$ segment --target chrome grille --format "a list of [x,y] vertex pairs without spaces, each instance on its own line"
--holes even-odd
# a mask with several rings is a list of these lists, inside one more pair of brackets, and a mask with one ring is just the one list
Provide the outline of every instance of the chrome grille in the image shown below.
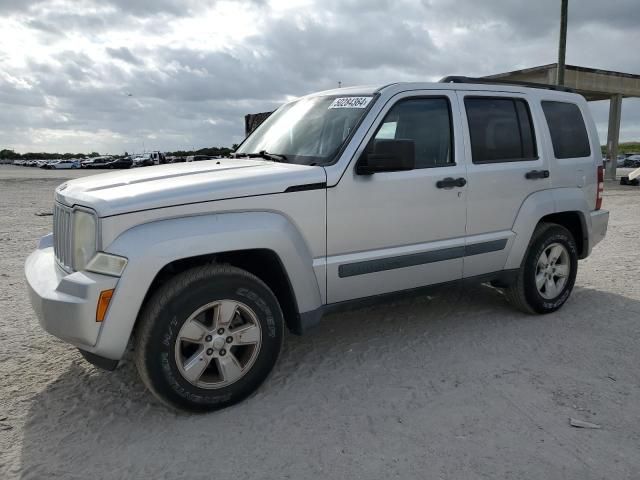
[[66,270],[72,270],[72,210],[55,202],[53,214],[53,229],[54,251],[57,262]]

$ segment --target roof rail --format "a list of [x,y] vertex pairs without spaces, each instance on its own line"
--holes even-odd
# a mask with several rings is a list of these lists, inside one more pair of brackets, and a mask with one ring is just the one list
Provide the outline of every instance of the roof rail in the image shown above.
[[546,89],[573,93],[577,92],[573,89],[565,86],[557,85],[544,84],[531,82],[506,80],[486,78],[478,78],[462,76],[447,76],[438,81],[441,83],[453,83],[476,84],[503,85],[508,85],[521,86],[531,88]]

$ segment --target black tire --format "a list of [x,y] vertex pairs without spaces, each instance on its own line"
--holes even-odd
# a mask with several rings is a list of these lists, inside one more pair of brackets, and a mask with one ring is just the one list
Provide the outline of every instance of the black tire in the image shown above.
[[[284,335],[283,314],[275,296],[266,284],[252,274],[238,268],[226,265],[209,265],[191,269],[178,275],[162,286],[146,304],[140,316],[135,339],[135,360],[140,377],[151,392],[164,403],[174,408],[197,412],[217,410],[239,402],[254,392],[268,376],[277,361],[282,346]],[[260,325],[261,343],[255,360],[243,376],[229,385],[213,389],[201,388],[193,384],[182,375],[176,361],[175,348],[179,331],[190,315],[204,305],[217,300],[231,300],[240,302],[251,309]]]
[[[534,232],[524,259],[514,283],[504,291],[511,304],[523,312],[533,314],[544,314],[551,313],[561,308],[570,295],[575,283],[578,263],[578,253],[575,241],[571,233],[565,228],[559,225],[550,223],[540,223]],[[565,285],[555,297],[551,299],[544,298],[538,290],[535,279],[538,260],[547,247],[555,242],[564,246],[568,252],[570,269]]]

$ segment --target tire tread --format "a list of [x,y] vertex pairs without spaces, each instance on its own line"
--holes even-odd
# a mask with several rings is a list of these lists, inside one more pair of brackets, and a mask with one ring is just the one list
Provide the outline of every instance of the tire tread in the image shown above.
[[571,233],[564,227],[558,224],[547,222],[542,222],[537,225],[531,238],[517,275],[515,282],[505,289],[505,295],[510,303],[517,309],[524,313],[534,315],[539,313],[532,306],[526,297],[525,274],[525,264],[529,257],[533,245],[546,236],[551,229],[558,228],[563,229],[568,236],[572,238]]
[[140,377],[143,383],[155,396],[170,408],[177,408],[174,404],[167,401],[162,393],[157,390],[151,380],[150,366],[146,360],[147,356],[147,347],[151,342],[151,334],[154,323],[159,314],[167,305],[175,295],[197,281],[223,275],[234,275],[242,277],[247,281],[259,284],[273,295],[272,291],[261,279],[245,270],[226,264],[210,264],[192,268],[177,275],[161,286],[146,303],[139,317],[135,337],[134,360]]

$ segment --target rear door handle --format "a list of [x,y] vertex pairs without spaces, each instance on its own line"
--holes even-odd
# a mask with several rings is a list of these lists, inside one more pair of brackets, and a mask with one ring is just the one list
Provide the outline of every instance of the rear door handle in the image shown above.
[[549,170],[534,170],[530,171],[525,174],[525,178],[528,179],[532,180],[539,179],[549,178],[550,174]]
[[448,177],[438,181],[437,180],[436,187],[440,189],[447,188],[460,187],[464,187],[467,182],[465,178],[461,177],[457,178]]

